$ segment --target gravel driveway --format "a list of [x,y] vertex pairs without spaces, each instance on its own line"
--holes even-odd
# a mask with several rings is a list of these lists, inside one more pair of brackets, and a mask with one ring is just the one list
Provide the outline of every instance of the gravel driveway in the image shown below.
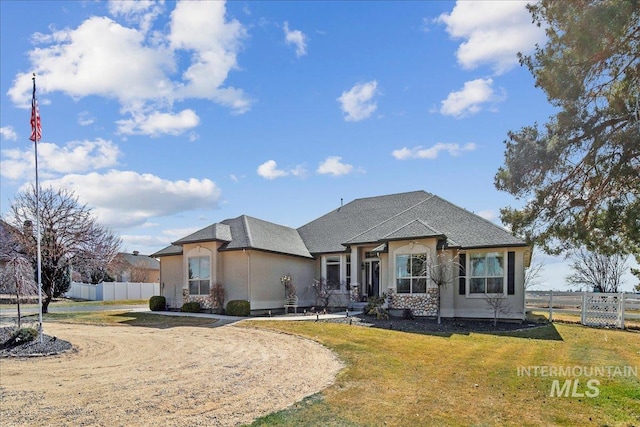
[[46,425],[87,426],[233,426],[250,422],[256,418],[284,408],[330,385],[343,365],[329,350],[312,341],[285,334],[230,325],[215,328],[197,327],[177,327],[166,329],[124,326],[101,326],[51,323],[47,325],[47,333],[68,341],[74,345],[75,351],[51,357],[0,360],[0,418],[3,426]]

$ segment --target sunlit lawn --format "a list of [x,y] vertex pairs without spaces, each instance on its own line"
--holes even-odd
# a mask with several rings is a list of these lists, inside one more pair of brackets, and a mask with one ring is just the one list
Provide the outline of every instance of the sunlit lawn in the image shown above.
[[[322,322],[248,321],[238,325],[294,334],[317,341],[331,349],[345,362],[345,367],[332,386],[285,411],[275,413],[255,422],[254,426],[441,426],[495,425],[640,426],[640,380],[635,376],[597,377],[599,395],[595,397],[550,397],[553,380],[564,381],[573,377],[526,376],[518,374],[518,369],[537,366],[556,367],[633,367],[640,373],[640,332],[595,329],[573,324],[558,323],[527,330],[498,334],[455,334],[443,336],[410,333]],[[119,311],[52,313],[45,315],[44,322],[63,322],[167,328],[178,326],[212,326],[215,319],[165,316],[151,313],[135,313]],[[579,377],[578,393],[586,392],[585,383],[592,377]]]
[[[506,335],[490,334],[454,334],[447,337],[407,333],[337,324],[306,322],[252,322],[247,325],[295,334],[313,339],[334,350],[347,364],[333,386],[288,410],[271,415],[254,423],[255,426],[275,425],[282,426],[358,426],[503,425],[640,426],[640,380],[634,376],[610,378],[599,377],[599,397],[550,397],[552,381],[559,380],[563,385],[566,377],[530,377],[518,375],[518,368],[536,366],[631,366],[640,369],[640,333],[627,331],[594,329],[568,324],[556,324]],[[580,385],[578,393],[586,391],[585,384],[589,378],[578,378]]]

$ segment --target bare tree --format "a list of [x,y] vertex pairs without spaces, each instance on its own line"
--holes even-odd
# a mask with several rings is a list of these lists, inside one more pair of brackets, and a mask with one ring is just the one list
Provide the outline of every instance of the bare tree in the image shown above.
[[328,308],[333,291],[334,288],[323,278],[313,281],[309,288],[316,298],[316,304],[324,310]]
[[511,307],[509,303],[507,298],[501,294],[489,294],[485,296],[485,302],[489,305],[493,312],[493,325],[496,329],[497,324],[500,314],[507,314],[511,311]]
[[531,260],[529,264],[525,271],[524,285],[524,289],[526,290],[538,285],[542,283],[542,272],[545,266],[544,260],[540,259],[539,255],[539,251],[532,249],[531,256]]
[[456,272],[460,270],[460,265],[457,252],[450,255],[445,249],[441,249],[436,256],[428,256],[424,265],[424,270],[428,279],[438,287],[437,323],[441,324],[441,297],[442,289],[452,282]]
[[627,268],[627,257],[619,254],[606,255],[588,251],[582,248],[573,255],[573,261],[571,266],[574,272],[566,278],[568,283],[580,286],[585,285],[593,289],[594,292],[618,292],[623,282],[622,277]]
[[16,294],[17,314],[18,328],[21,328],[21,296],[37,294],[37,284],[34,279],[33,268],[28,259],[18,252],[14,252],[7,255],[3,255],[4,265],[0,272],[0,293]]
[[[106,267],[115,256],[121,244],[120,238],[107,228],[97,223],[90,208],[85,205],[81,205],[72,191],[63,189],[57,190],[50,188],[40,190],[40,216],[42,271],[42,291],[45,295],[42,306],[43,313],[47,313],[49,304],[53,298],[61,296],[70,286],[70,267],[84,275]],[[35,268],[37,264],[37,256],[36,199],[35,187],[32,186],[29,190],[16,196],[11,206],[8,221],[13,227],[15,239],[24,250],[25,254]]]

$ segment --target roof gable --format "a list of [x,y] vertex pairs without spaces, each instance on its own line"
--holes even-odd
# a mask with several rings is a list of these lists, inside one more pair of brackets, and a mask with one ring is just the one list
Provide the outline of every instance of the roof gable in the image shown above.
[[[342,243],[362,234],[414,206],[433,195],[424,191],[414,191],[416,192],[403,193],[358,199],[346,204],[299,228],[299,232],[311,253],[321,253],[340,252],[346,249]],[[390,229],[387,233],[394,230]]]
[[221,250],[255,249],[310,258],[312,257],[299,234],[295,229],[244,215],[240,217],[223,221],[223,224],[227,224],[230,228],[233,239],[221,247]]
[[524,241],[512,235],[505,229],[475,214],[457,206],[435,195],[422,191],[410,192],[355,200],[297,229],[312,253],[344,252],[349,245],[431,237],[447,237],[447,245],[465,248],[503,246],[526,246]]
[[189,243],[193,243],[209,241],[219,241],[228,242],[232,240],[232,234],[229,226],[225,224],[215,223],[191,234],[174,242],[173,245],[181,245]]

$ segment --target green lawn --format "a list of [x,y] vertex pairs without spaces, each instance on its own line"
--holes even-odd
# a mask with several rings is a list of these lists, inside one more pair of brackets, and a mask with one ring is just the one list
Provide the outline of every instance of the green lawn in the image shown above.
[[[557,367],[598,367],[602,366],[633,367],[640,373],[640,335],[636,332],[594,329],[568,324],[554,324],[533,330],[506,334],[455,334],[448,337],[416,334],[336,324],[305,322],[249,322],[247,326],[272,329],[313,339],[334,350],[346,362],[346,367],[331,387],[291,408],[256,421],[252,426],[400,426],[441,425],[445,426],[496,425],[640,426],[640,380],[635,376],[597,377],[599,395],[595,397],[550,397],[553,380],[560,380],[560,385],[572,377],[530,377],[518,374],[518,368],[538,366]],[[579,377],[578,394],[589,390],[584,385],[591,377]]]

